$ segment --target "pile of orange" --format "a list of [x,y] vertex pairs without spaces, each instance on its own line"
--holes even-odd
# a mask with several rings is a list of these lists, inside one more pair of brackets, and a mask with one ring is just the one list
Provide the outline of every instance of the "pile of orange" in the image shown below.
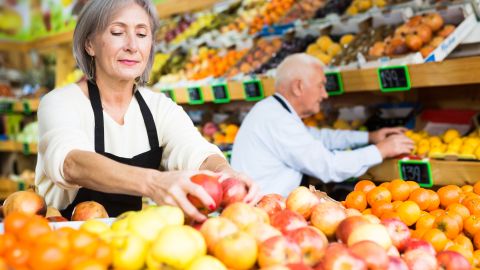
[[8,215],[4,221],[4,234],[0,234],[0,270],[9,269],[24,270],[28,269],[37,270],[43,269],[54,270],[60,270],[64,269],[69,270],[106,270],[110,266],[112,258],[112,252],[110,246],[102,241],[97,236],[82,230],[75,230],[68,227],[64,227],[57,230],[52,230],[48,222],[44,217],[17,212]]
[[443,250],[453,250],[462,254],[476,267],[480,267],[480,181],[473,185],[466,185],[461,187],[454,185],[443,186],[436,191],[419,187],[418,183],[412,181],[394,180],[390,182],[385,182],[377,186],[369,180],[361,180],[355,186],[354,191],[348,194],[343,204],[348,208],[353,208],[365,214],[373,214],[381,219],[392,218],[400,219],[411,228],[412,237],[423,239],[428,241],[433,245],[437,252]]

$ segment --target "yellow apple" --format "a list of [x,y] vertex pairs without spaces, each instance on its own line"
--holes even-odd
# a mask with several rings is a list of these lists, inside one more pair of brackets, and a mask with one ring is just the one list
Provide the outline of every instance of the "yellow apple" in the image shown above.
[[216,217],[214,218],[210,218],[202,224],[200,231],[202,234],[206,242],[208,250],[213,253],[213,248],[216,243],[221,239],[225,237],[238,231],[238,228],[233,222],[226,218],[222,217]]
[[[265,222],[265,216],[261,215],[261,212],[254,209],[254,207],[242,202],[237,202],[232,204],[231,204],[224,209],[221,216],[231,220],[241,229],[243,229],[247,226],[252,223],[259,222]],[[262,209],[257,209],[260,210]]]
[[151,211],[155,212],[160,219],[166,224],[164,225],[183,225],[185,219],[183,211],[180,208],[172,206],[164,205],[162,206],[149,208],[145,211]]
[[227,269],[223,263],[216,258],[208,255],[204,255],[195,259],[188,267],[186,270],[206,270],[204,269],[213,270],[227,270]]
[[110,227],[105,223],[99,220],[95,219],[92,219],[85,221],[80,227],[81,230],[84,230],[94,234],[100,236],[110,231]]
[[116,269],[134,270],[138,269],[142,269],[145,263],[145,259],[147,251],[147,242],[140,237],[136,235],[132,234],[126,235],[119,235],[114,236],[110,245],[111,245],[113,252],[113,268]]
[[156,210],[146,210],[137,213],[129,217],[128,224],[128,230],[133,233],[141,237],[145,240],[150,243],[156,238],[159,233],[165,226],[165,224],[162,218],[157,212]]
[[218,241],[214,248],[214,256],[224,263],[228,268],[239,270],[246,270],[250,269],[254,266],[257,259],[258,251],[256,240],[251,236],[243,231],[239,231],[222,239]]

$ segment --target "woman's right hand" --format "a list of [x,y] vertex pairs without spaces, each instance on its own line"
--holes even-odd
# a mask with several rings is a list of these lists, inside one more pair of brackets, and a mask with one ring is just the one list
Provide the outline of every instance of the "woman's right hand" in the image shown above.
[[212,210],[216,208],[215,202],[207,192],[199,185],[193,183],[190,179],[193,175],[200,174],[213,174],[209,171],[175,171],[163,172],[155,171],[153,176],[149,184],[149,197],[156,203],[160,205],[165,204],[180,207],[190,217],[199,222],[203,222],[207,217],[199,212],[197,208],[188,200],[187,195],[189,194],[198,198],[204,205]]

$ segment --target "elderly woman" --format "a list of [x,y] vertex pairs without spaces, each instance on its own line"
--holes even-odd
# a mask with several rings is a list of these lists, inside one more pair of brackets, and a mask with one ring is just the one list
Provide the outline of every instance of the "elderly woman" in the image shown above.
[[157,203],[180,206],[193,219],[200,221],[206,218],[187,200],[187,193],[197,197],[211,210],[217,206],[205,190],[190,181],[190,177],[204,170],[220,174],[222,179],[235,177],[245,182],[250,189],[244,201],[252,203],[257,199],[258,189],[248,177],[231,169],[218,148],[204,140],[183,110],[163,94],[150,91],[142,86],[147,82],[154,56],[154,37],[157,26],[156,9],[149,0],[90,0],[79,17],[74,33],[74,54],[78,65],[87,76],[88,80],[51,91],[42,99],[38,112],[40,139],[35,181],[41,195],[45,197],[47,204],[59,208],[65,217],[70,217],[74,206],[83,201],[96,201],[104,205],[109,215],[116,216],[126,211],[141,209],[141,196],[149,197]]

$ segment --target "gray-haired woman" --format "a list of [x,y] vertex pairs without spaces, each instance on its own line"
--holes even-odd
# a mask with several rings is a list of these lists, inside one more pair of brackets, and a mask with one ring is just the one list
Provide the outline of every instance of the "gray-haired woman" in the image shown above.
[[39,191],[45,198],[48,204],[60,209],[65,217],[69,217],[75,205],[83,201],[93,200],[103,204],[110,216],[116,216],[125,211],[141,209],[141,196],[149,197],[159,204],[177,205],[193,218],[200,221],[206,218],[187,200],[186,194],[197,196],[207,207],[216,208],[215,203],[205,190],[190,181],[190,176],[204,170],[221,174],[221,179],[231,176],[243,180],[250,189],[244,201],[252,203],[257,199],[258,189],[248,177],[231,169],[218,148],[204,140],[183,110],[164,95],[141,87],[147,82],[154,55],[154,35],[157,28],[156,10],[153,4],[147,0],[90,0],[81,13],[74,34],[74,55],[79,66],[87,76],[88,80],[51,91],[42,99],[38,112],[40,139],[35,181]]

